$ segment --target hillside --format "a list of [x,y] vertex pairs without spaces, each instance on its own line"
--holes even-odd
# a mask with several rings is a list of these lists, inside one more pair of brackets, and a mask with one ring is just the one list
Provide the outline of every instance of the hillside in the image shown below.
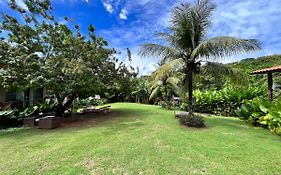
[[235,62],[230,64],[231,66],[232,67],[242,71],[243,72],[248,75],[252,72],[256,70],[262,69],[265,68],[274,66],[281,65],[281,55],[273,55],[271,56],[267,56],[255,58],[247,58],[242,60],[238,62]]
[[[229,65],[232,67],[245,74],[245,76],[246,78],[247,76],[250,81],[250,83],[259,84],[257,85],[262,85],[267,83],[267,75],[250,75],[251,72],[262,69],[279,65],[281,65],[281,55],[270,55],[272,56],[267,56],[255,58],[247,58],[242,60],[238,62],[230,63]],[[275,73],[273,76],[273,80],[275,85],[278,85],[275,87],[280,87],[281,83],[281,78],[280,73]]]

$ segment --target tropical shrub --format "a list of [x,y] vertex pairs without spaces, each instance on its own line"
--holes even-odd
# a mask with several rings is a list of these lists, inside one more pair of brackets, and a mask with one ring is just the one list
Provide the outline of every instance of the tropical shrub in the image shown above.
[[241,107],[236,110],[235,111],[236,115],[242,120],[246,121],[246,122],[255,126],[261,126],[265,128],[270,130],[272,132],[279,134],[281,134],[281,98],[280,98],[273,102],[269,102],[267,99],[255,98],[256,99],[245,101],[241,106]]
[[53,99],[46,99],[44,102],[40,103],[39,103],[36,105],[40,111],[40,112],[45,113],[54,111],[57,104],[57,102]]
[[179,105],[178,109],[180,110],[184,110],[187,111],[188,109],[188,103],[184,102],[183,102]]
[[6,111],[0,111],[0,118],[16,118],[20,115],[19,114],[18,110],[8,110]]
[[10,127],[15,127],[21,125],[22,121],[18,119],[19,113],[19,112],[16,108],[15,110],[1,111],[0,112],[0,129],[4,129]]
[[31,106],[25,109],[25,110],[20,113],[19,117],[23,118],[32,116],[40,113],[40,108],[37,106]]
[[195,114],[187,114],[189,115],[184,115],[179,118],[180,123],[183,125],[190,127],[201,128],[205,127],[205,123],[204,122],[203,117]]
[[243,100],[250,100],[256,97],[263,96],[267,93],[266,92],[265,88],[255,87],[256,86],[242,87],[235,87],[230,85],[226,85],[223,89],[219,90],[209,90],[203,91],[197,90],[194,92],[195,100],[195,111],[197,112],[204,113],[208,113],[220,115],[225,116],[235,116],[235,114],[234,110],[241,106]]
[[56,103],[55,101],[51,99],[48,99],[41,103],[37,103],[37,105],[28,107],[23,110],[17,109],[5,111],[0,111],[0,118],[15,118],[20,120],[23,118],[32,116],[37,115],[40,113],[45,113],[54,111],[54,107],[55,107]]

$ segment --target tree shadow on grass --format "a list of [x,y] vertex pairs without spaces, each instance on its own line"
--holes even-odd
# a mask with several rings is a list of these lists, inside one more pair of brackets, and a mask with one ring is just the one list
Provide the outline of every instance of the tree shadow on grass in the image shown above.
[[138,110],[132,109],[128,108],[113,109],[110,113],[104,114],[76,114],[69,118],[62,119],[61,127],[54,129],[49,130],[47,129],[41,129],[25,127],[13,128],[6,129],[4,130],[0,130],[0,137],[9,135],[10,136],[14,136],[20,138],[25,136],[34,135],[39,135],[51,133],[62,132],[67,132],[70,130],[75,130],[86,129],[90,128],[106,126],[106,124],[110,124],[106,127],[113,130],[118,130],[131,128],[132,129],[144,125],[140,121],[142,117],[141,116]]

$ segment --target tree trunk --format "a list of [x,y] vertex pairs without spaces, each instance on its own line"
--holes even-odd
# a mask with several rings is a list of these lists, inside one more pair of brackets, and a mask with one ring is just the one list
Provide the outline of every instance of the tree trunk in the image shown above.
[[188,71],[188,110],[189,114],[192,114],[193,112],[193,74],[192,69],[191,67]]
[[71,106],[76,96],[77,95],[71,95],[68,100],[65,104],[63,104],[64,98],[60,99],[58,99],[58,104],[55,110],[55,113],[56,117],[63,117],[64,113],[64,112],[67,108]]
[[55,111],[55,116],[58,117],[62,118],[64,113],[64,111],[62,103],[59,102],[59,103],[56,108]]
[[164,100],[167,104],[168,102],[168,97],[167,84],[166,82],[163,83],[164,87],[164,90],[165,96]]

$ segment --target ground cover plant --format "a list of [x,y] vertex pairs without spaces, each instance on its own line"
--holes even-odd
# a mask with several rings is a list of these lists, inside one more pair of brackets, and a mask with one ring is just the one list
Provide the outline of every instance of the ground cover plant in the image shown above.
[[266,99],[258,98],[256,98],[252,100],[246,100],[241,106],[241,107],[236,110],[235,111],[236,115],[241,119],[252,125],[256,126],[260,126],[270,130],[270,131],[274,133],[281,134],[281,98],[277,99],[272,102],[270,102]]
[[60,129],[52,131],[26,128],[20,129],[0,130],[0,174],[10,175],[19,174],[87,174],[236,174],[278,174],[281,170],[280,164],[281,162],[280,137],[272,134],[263,128],[254,128],[244,124],[238,118],[225,118],[204,116],[206,129],[193,129],[183,126],[179,127],[178,121],[174,119],[173,112],[157,106],[124,103],[112,104],[113,112],[116,116],[96,125],[78,127],[74,128]]

